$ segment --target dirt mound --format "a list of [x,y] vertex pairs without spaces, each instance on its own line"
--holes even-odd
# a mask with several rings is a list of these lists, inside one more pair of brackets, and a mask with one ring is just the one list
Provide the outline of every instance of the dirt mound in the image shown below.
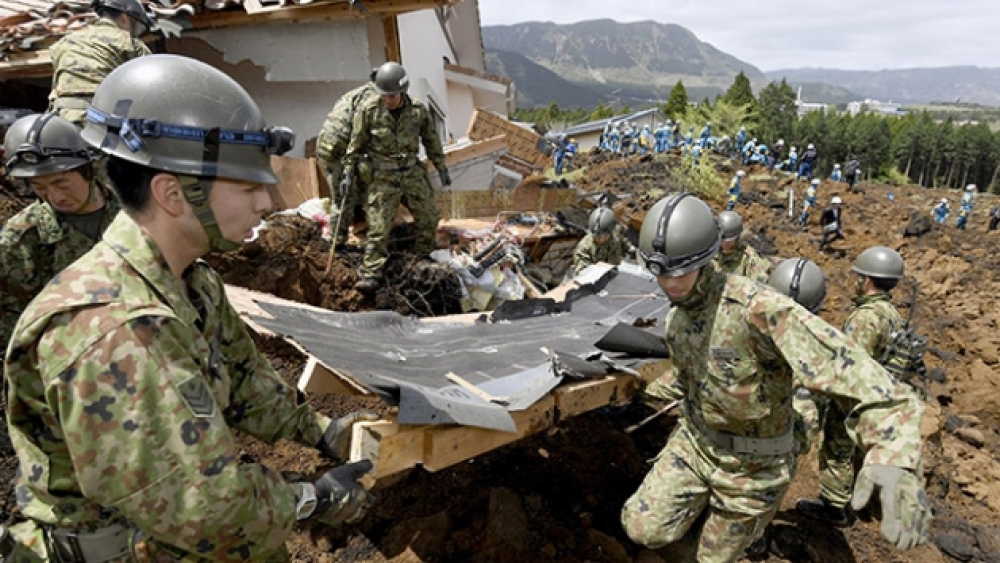
[[[820,190],[821,208],[834,194],[843,197],[845,238],[824,254],[819,253],[818,209],[804,232],[788,218],[787,189],[793,188],[800,199],[806,184],[751,170],[738,210],[754,245],[770,256],[804,256],[818,262],[829,278],[828,298],[820,316],[839,327],[847,316],[853,287],[847,272],[859,252],[877,243],[899,249],[919,286],[915,320],[930,339],[932,413],[926,419],[925,474],[936,514],[933,543],[905,553],[896,552],[879,534],[879,522],[866,514],[850,528],[838,530],[804,520],[793,509],[796,498],[817,493],[815,452],[802,457],[799,474],[768,533],[772,554],[765,560],[831,562],[1000,561],[1000,339],[998,335],[1000,271],[995,249],[1000,232],[985,233],[985,213],[995,198],[981,195],[968,230],[927,222],[907,237],[907,226],[925,216],[938,198],[957,194],[911,186],[863,185],[858,193],[847,192],[846,185],[825,183]],[[344,531],[305,526],[288,542],[294,561],[430,561],[675,561],[690,557],[691,538],[658,553],[641,549],[626,538],[619,522],[620,507],[636,488],[673,427],[674,418],[666,416],[630,435],[622,430],[651,413],[650,407],[639,404],[582,415],[544,433],[437,473],[414,469],[376,487],[377,505],[360,526]],[[275,220],[276,226],[258,241],[235,252],[209,259],[228,282],[334,310],[358,311],[380,306],[419,315],[453,312],[447,274],[404,253],[387,266],[387,289],[368,300],[353,290],[361,249],[350,246],[335,256],[329,275],[324,275],[330,245],[319,238],[319,227],[303,219]],[[673,185],[670,172],[680,161],[672,158],[593,161],[579,185],[586,190],[633,195],[622,203],[624,215],[640,214]],[[242,436],[243,457],[298,475],[313,475],[326,467],[313,450],[283,443],[273,447]],[[276,339],[259,340],[267,355],[289,383],[296,381],[304,360],[292,347]],[[338,415],[359,408],[387,409],[377,400],[314,396],[308,400],[325,414]],[[16,461],[7,442],[0,444],[0,479],[10,480]],[[896,302],[906,314],[913,303],[906,283],[894,292]],[[729,162],[718,162],[719,174],[728,179],[734,170]],[[0,207],[7,214],[24,204],[7,200]],[[573,210],[573,216],[585,220],[587,210]],[[13,510],[13,499],[7,498],[5,512]]]

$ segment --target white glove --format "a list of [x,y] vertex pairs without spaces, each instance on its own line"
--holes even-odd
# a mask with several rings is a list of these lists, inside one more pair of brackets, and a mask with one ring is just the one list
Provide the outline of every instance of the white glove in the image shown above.
[[897,467],[881,465],[871,465],[863,468],[858,475],[851,501],[852,508],[857,511],[863,508],[868,502],[875,486],[879,486],[882,511],[881,534],[900,550],[905,550],[927,542],[930,529],[932,514],[930,502],[918,477],[911,471]]

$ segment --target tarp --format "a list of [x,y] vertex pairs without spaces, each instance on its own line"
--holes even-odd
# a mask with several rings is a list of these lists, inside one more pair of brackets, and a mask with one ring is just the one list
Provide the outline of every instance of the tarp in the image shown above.
[[[527,408],[558,384],[563,377],[594,377],[614,371],[627,371],[655,358],[609,357],[594,345],[617,324],[624,323],[652,335],[662,336],[663,319],[670,304],[650,275],[633,266],[624,265],[618,269],[593,265],[576,279],[585,283],[561,301],[544,299],[509,302],[511,306],[481,317],[481,322],[447,322],[447,318],[428,322],[390,312],[347,313],[306,309],[260,302],[259,306],[274,318],[253,317],[255,321],[276,334],[292,337],[312,355],[331,368],[344,372],[391,402],[398,402],[400,424],[463,424],[514,432],[514,424],[509,412]],[[498,399],[488,400],[446,379],[451,372]]]

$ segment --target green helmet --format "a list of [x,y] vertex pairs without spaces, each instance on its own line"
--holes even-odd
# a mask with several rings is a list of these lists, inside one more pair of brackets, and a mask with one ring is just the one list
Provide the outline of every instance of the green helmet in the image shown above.
[[603,235],[611,235],[618,222],[612,210],[606,207],[599,207],[590,214],[588,226],[591,233],[596,236]]
[[28,115],[19,119],[11,125],[4,138],[5,166],[10,177],[24,179],[44,176],[78,168],[91,163],[96,153],[89,149],[81,137],[79,131],[71,122],[52,113]]
[[689,193],[679,193],[660,200],[648,211],[640,232],[639,245],[646,266],[653,275],[673,277],[683,276],[709,263],[718,251],[721,239],[721,230],[711,209],[701,200]]
[[812,261],[802,258],[792,258],[783,261],[774,269],[768,280],[769,285],[791,298],[811,312],[816,313],[821,307],[825,299],[826,293],[825,277],[821,268]]
[[743,228],[743,221],[740,215],[736,212],[727,210],[722,212],[718,215],[718,222],[720,226],[722,240],[727,241],[736,239],[742,234]]
[[386,62],[378,68],[375,74],[374,82],[377,90],[380,95],[395,95],[406,91],[409,85],[409,79],[403,66],[395,62]]
[[860,254],[852,267],[852,271],[869,277],[876,278],[900,280],[904,275],[904,262],[899,253],[892,249],[884,246],[876,246],[867,249]]
[[222,72],[202,62],[183,56],[160,54],[130,60],[110,73],[99,86],[87,111],[83,140],[107,154],[157,170],[211,179],[220,178],[274,185],[278,180],[271,167],[270,156],[283,154],[294,145],[294,135],[288,128],[266,128],[263,116],[256,103],[240,85]]

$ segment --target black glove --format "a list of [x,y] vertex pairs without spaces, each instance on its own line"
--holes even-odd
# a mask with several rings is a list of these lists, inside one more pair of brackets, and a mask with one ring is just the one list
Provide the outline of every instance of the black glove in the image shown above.
[[442,186],[451,186],[452,182],[451,178],[447,169],[441,169],[438,173],[440,182]]
[[373,469],[373,463],[367,459],[333,468],[314,482],[317,500],[316,509],[310,517],[331,526],[338,526],[355,523],[361,520],[374,501],[374,497],[368,493],[357,480]]
[[345,172],[342,177],[338,185],[338,190],[336,196],[339,206],[339,200],[343,199],[345,194],[350,190],[352,182],[351,173]]
[[316,446],[320,452],[337,462],[342,462],[348,459],[353,424],[357,422],[379,420],[379,416],[370,410],[353,412],[331,422],[325,431],[320,441]]

